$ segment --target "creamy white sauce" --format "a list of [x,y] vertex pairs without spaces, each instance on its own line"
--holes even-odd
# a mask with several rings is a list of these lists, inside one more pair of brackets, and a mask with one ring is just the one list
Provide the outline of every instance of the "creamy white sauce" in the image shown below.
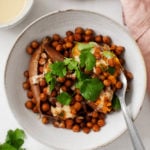
[[0,0],[0,23],[3,24],[11,21],[20,14],[23,9],[25,5],[27,0]]

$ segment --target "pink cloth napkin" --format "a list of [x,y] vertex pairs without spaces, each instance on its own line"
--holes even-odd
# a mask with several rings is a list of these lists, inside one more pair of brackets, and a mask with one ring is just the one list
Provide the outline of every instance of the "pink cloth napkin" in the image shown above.
[[124,24],[128,27],[129,31],[132,35],[138,44],[140,48],[142,53],[145,60],[147,71],[148,79],[147,84],[147,88],[150,95],[150,0],[121,0],[123,10],[123,14]]

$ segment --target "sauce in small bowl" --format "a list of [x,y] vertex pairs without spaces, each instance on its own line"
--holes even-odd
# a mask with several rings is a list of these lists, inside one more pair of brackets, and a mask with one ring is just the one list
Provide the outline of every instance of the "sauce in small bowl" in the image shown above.
[[35,0],[10,0],[12,1],[8,0],[0,0],[0,28],[9,28],[14,26],[21,22],[23,20],[30,10],[33,4],[33,1]]

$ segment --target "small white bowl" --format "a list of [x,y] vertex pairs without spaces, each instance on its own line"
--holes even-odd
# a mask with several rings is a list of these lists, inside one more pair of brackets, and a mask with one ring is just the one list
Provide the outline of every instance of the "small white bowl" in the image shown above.
[[35,0],[26,0],[25,5],[20,12],[19,14],[18,12],[18,15],[16,17],[12,18],[12,20],[2,24],[1,22],[0,24],[0,29],[6,29],[11,28],[15,26],[25,19],[25,18],[30,11],[33,5],[34,1]]
[[61,36],[65,36],[65,32],[69,30],[73,30],[75,27],[80,26],[84,28],[92,28],[98,34],[109,35],[112,39],[115,44],[124,46],[126,49],[124,57],[125,57],[126,63],[127,68],[133,73],[134,79],[132,80],[131,89],[126,96],[127,104],[129,110],[134,120],[140,111],[143,103],[146,87],[146,73],[144,61],[140,51],[135,42],[127,32],[127,31],[118,24],[103,15],[87,11],[77,10],[68,10],[66,11],[60,11],[48,14],[42,17],[35,21],[24,30],[20,35],[16,41],[8,58],[5,70],[5,87],[9,105],[15,117],[25,130],[27,132],[34,138],[38,140],[48,146],[63,150],[89,150],[106,145],[114,140],[127,130],[127,128],[121,111],[113,113],[108,115],[106,119],[106,125],[102,128],[100,132],[95,133],[93,132],[86,134],[82,132],[76,133],[66,129],[60,129],[56,128],[51,125],[43,125],[36,115],[29,111],[25,108],[24,104],[27,98],[26,93],[22,88],[22,84],[24,81],[23,72],[28,68],[29,62],[29,57],[25,51],[26,47],[31,41],[36,39],[39,40],[45,36],[51,35],[58,32]]

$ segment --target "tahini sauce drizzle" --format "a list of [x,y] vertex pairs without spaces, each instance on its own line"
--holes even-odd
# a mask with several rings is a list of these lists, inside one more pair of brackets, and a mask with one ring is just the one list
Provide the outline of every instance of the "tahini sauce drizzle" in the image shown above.
[[3,24],[11,21],[17,17],[20,13],[24,7],[27,0],[0,0],[0,24]]

